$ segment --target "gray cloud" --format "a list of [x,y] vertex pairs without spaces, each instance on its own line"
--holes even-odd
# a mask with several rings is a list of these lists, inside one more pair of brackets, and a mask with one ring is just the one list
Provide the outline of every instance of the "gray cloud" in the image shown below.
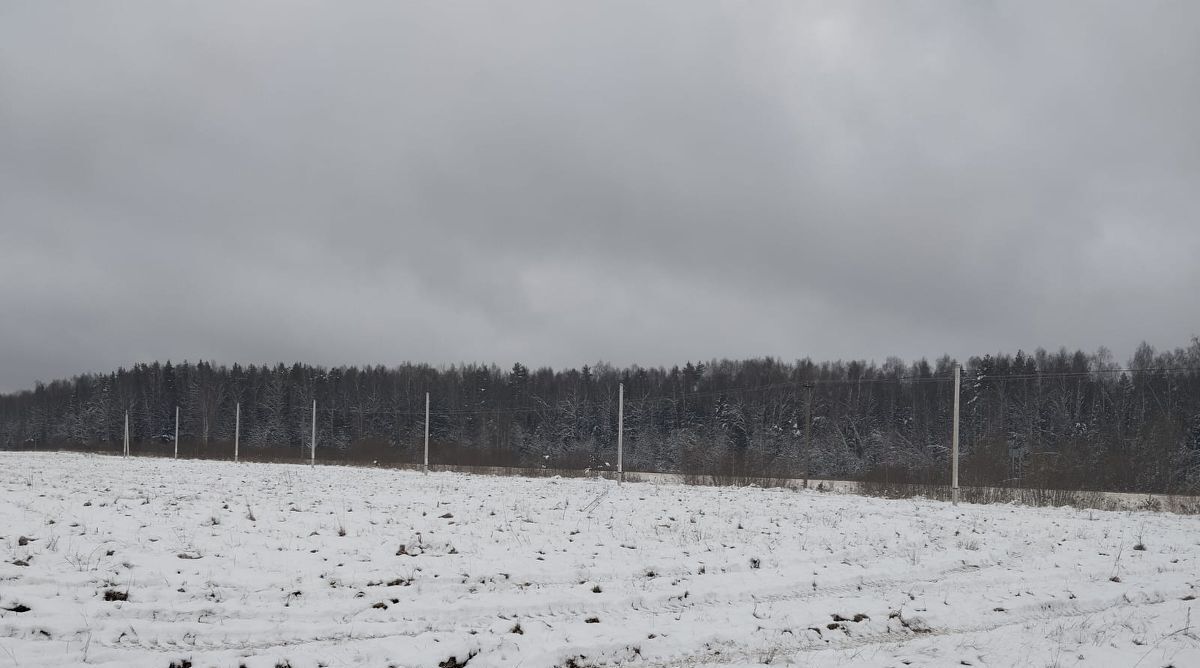
[[1196,307],[1200,280],[1200,7],[1189,3],[724,3],[702,2],[335,3],[262,1],[250,3],[7,3],[0,15],[0,389],[149,359],[361,363],[488,361],[576,366],[594,360],[658,365],[723,356],[914,357],[1064,345],[1129,354],[1139,340],[1181,346],[1200,331]]

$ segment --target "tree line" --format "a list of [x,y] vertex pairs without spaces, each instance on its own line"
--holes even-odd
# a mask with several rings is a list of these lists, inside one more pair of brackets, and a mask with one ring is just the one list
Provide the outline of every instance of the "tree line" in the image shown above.
[[[38,385],[32,390],[0,396],[0,448],[54,448],[120,451],[126,411],[135,452],[162,454],[170,451],[179,406],[181,455],[197,457],[229,457],[235,430],[235,405],[240,404],[240,444],[242,457],[285,460],[308,457],[315,399],[318,459],[417,464],[422,450],[425,392],[431,395],[430,433],[432,462],[543,467],[554,469],[611,468],[615,465],[619,383],[625,385],[625,470],[828,478],[944,484],[948,481],[955,361],[945,355],[934,362],[784,361],[771,358],[714,361],[667,368],[616,368],[605,363],[564,370],[472,364],[437,367],[422,364],[331,368],[302,364],[218,366],[208,362],[152,363]],[[961,394],[961,482],[965,485],[1020,486],[1186,494],[1200,492],[1200,338],[1185,348],[1158,351],[1143,343],[1124,367],[1107,352],[1034,351],[971,357],[963,365]]]

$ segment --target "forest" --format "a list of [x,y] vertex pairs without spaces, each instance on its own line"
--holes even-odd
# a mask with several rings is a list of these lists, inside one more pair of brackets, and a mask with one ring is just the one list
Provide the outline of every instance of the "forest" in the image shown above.
[[[324,367],[301,364],[226,366],[206,362],[152,363],[39,384],[34,389],[0,396],[0,448],[121,452],[126,412],[134,454],[171,454],[178,406],[180,456],[230,458],[236,431],[242,458],[283,461],[307,459],[316,402],[317,459],[325,462],[415,464],[422,458],[426,391],[430,397],[431,462],[443,464],[538,467],[554,470],[614,469],[616,462],[619,384],[624,384],[624,467],[628,471],[787,476],[930,484],[948,483],[955,361],[946,355],[934,362],[786,361],[770,358],[713,361],[666,368],[616,368],[605,363],[563,370],[480,364]],[[1120,365],[1107,350],[990,354],[962,362],[960,401],[961,484],[1186,494],[1200,492],[1200,338],[1186,347],[1159,351],[1143,343],[1128,362]]]

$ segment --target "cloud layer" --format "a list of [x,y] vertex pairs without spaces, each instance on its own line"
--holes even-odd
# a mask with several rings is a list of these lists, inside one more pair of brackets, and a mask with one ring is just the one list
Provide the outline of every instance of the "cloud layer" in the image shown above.
[[601,359],[621,364],[764,355],[814,358],[958,355],[1041,346],[1110,347],[1125,357],[1141,339],[1173,347],[1200,331],[1200,5],[1189,3],[919,3],[519,2],[259,2],[89,4],[11,3],[0,11],[0,389],[155,358],[360,363],[488,361],[573,366]]

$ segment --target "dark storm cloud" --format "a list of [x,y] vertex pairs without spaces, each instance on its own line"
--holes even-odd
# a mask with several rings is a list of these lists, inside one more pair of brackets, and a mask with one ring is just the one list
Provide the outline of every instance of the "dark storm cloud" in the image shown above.
[[262,1],[251,3],[4,3],[0,12],[0,390],[86,370],[164,358],[341,363],[474,360],[575,366],[599,359],[657,365],[722,356],[915,357],[1050,346],[1111,347],[1124,357],[1142,339],[1179,346],[1200,330],[1195,306],[1200,286],[1200,6],[1189,3],[736,3],[686,2],[339,3]]

